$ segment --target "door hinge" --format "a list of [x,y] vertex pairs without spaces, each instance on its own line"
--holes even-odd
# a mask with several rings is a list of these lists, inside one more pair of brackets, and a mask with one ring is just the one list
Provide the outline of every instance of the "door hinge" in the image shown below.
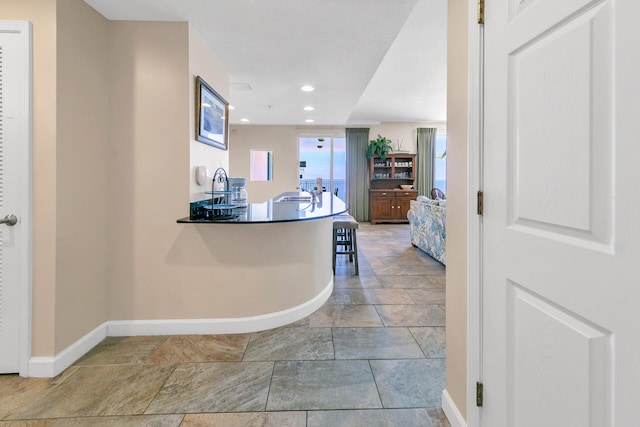
[[484,24],[484,14],[485,0],[478,0],[478,16],[477,20],[478,24]]
[[484,203],[483,198],[483,193],[482,191],[478,191],[477,194],[477,214],[482,216],[483,214]]
[[477,381],[476,386],[476,406],[478,407],[482,407],[483,405],[483,383]]

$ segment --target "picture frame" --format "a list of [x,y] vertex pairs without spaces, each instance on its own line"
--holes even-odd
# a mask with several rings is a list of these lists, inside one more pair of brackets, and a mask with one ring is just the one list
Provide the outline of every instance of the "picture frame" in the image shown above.
[[199,76],[196,76],[196,138],[198,141],[223,150],[228,150],[228,125],[229,103]]

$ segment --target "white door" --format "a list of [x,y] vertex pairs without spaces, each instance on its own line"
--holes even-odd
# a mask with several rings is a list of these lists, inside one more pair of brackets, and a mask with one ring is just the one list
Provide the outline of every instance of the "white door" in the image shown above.
[[640,426],[640,24],[640,2],[633,0],[487,0],[485,23],[485,110],[484,163],[482,380],[484,384],[484,404],[479,413],[482,427],[604,427]]
[[30,349],[30,326],[31,230],[31,107],[31,28],[29,23],[23,22],[0,21],[0,223],[0,266],[0,373],[20,373],[25,376]]

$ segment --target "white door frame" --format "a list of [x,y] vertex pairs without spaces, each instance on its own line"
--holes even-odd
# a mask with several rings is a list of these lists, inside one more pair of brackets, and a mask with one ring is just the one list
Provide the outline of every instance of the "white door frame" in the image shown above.
[[19,281],[20,285],[19,303],[20,317],[18,326],[20,339],[19,350],[19,375],[27,378],[29,362],[31,355],[32,325],[32,207],[33,191],[32,142],[33,134],[32,109],[33,77],[32,44],[32,24],[27,21],[0,21],[0,32],[18,33],[22,35],[20,41],[22,45],[20,61],[25,70],[27,82],[19,116],[15,119],[19,127],[24,130],[16,150],[18,163],[26,168],[26,179],[19,181],[21,198],[20,205],[19,225],[22,229],[16,239],[16,243],[20,249]]
[[468,199],[467,222],[467,398],[466,413],[467,427],[480,427],[480,409],[476,404],[476,382],[482,382],[482,217],[477,214],[477,191],[483,191],[483,110],[484,106],[483,79],[483,26],[479,24],[477,16],[478,0],[468,0],[468,146],[467,150],[468,162]]

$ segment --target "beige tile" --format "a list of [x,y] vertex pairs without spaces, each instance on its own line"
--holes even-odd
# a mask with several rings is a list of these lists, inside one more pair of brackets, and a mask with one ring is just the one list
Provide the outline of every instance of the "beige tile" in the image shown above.
[[46,395],[33,403],[32,407],[21,414],[19,418],[48,418],[69,417],[140,414],[144,411],[173,370],[173,366],[113,365],[104,366],[79,367],[64,381],[55,387]]
[[404,289],[347,289],[353,304],[413,304],[414,300],[410,297]]
[[423,352],[426,358],[445,358],[446,354],[445,337],[445,327],[411,327],[409,330],[416,340]]
[[347,289],[335,288],[332,294],[325,304],[328,305],[344,305],[353,304],[351,297]]
[[213,363],[199,363],[179,365],[169,378],[148,407],[145,413],[150,414],[177,413],[230,412],[264,411],[271,378],[273,371],[274,362],[215,362]]
[[444,304],[446,297],[444,289],[439,288],[437,289],[407,289],[406,292],[415,304]]
[[85,417],[77,418],[62,418],[42,420],[29,420],[9,422],[0,422],[0,427],[111,427],[115,426],[120,427],[176,427],[180,426],[183,418],[182,414],[174,415],[158,415],[150,416],[146,415],[128,416]]
[[252,334],[251,338],[243,359],[245,361],[298,360],[321,360],[334,358],[334,351],[331,332],[330,328],[278,328],[278,329]]
[[430,423],[430,427],[451,427],[449,422],[441,408],[429,408],[427,410]]
[[371,266],[396,265],[400,266],[411,265],[426,265],[422,257],[412,253],[410,254],[399,253],[394,256],[390,256],[374,257],[370,260]]
[[56,420],[20,420],[18,421],[0,421],[0,427],[53,427]]
[[378,327],[383,326],[381,319],[373,306],[367,305],[325,305],[309,317],[309,327]]
[[440,265],[406,265],[402,266],[402,270],[404,275],[414,276],[417,275],[430,275],[440,276],[445,274],[445,270],[444,266]]
[[401,266],[396,264],[385,264],[383,265],[378,265],[373,267],[377,276],[381,279],[381,276],[401,276],[405,275],[405,266]]
[[416,359],[414,360],[372,360],[370,363],[384,408],[441,407],[441,392],[445,387],[445,359]]
[[395,275],[390,276],[383,276],[379,277],[380,284],[384,288],[420,289],[437,289],[441,287],[438,284],[434,283],[433,276],[417,276]]
[[213,414],[187,414],[185,417],[181,427],[208,427],[212,426],[235,427],[306,427],[306,413],[303,411],[295,412],[273,412],[251,413],[235,413]]
[[338,361],[282,361],[276,362],[267,405],[267,410],[291,410],[381,408],[380,400],[369,363],[365,360],[342,360]]
[[0,375],[0,419],[13,419],[17,418],[19,414],[32,407],[33,403],[37,401],[43,397],[56,386],[60,384],[74,372],[78,368],[72,367],[66,370],[61,374],[54,378],[23,378],[17,375]]
[[199,362],[228,361],[241,361],[250,336],[249,334],[239,334],[237,335],[192,335],[174,336],[168,337],[166,341],[152,354],[148,358],[147,363],[152,364]]
[[384,409],[350,410],[316,411],[309,411],[307,427],[358,427],[362,426],[373,427],[433,427],[429,420],[427,411],[423,408],[417,409]]
[[[342,264],[336,263],[335,275],[336,277],[341,276],[348,276],[355,275],[355,269],[354,264]],[[359,276],[372,276],[376,274],[374,270],[371,266],[363,265],[359,265]]]
[[357,276],[352,275],[348,276],[335,276],[334,281],[334,286],[336,289],[357,288],[380,288],[381,285],[378,279],[375,275],[361,275]]
[[414,358],[424,358],[424,354],[415,339],[407,329],[399,327],[389,328],[333,328],[333,337],[336,359],[388,359],[399,358],[403,359]]
[[376,308],[385,326],[445,326],[445,313],[438,305],[378,305]]
[[446,283],[446,281],[444,273],[442,274],[429,276],[429,278],[432,282],[438,286],[443,287],[445,287]]
[[133,336],[131,337],[109,337],[105,339],[74,364],[78,366],[103,365],[131,364],[137,364],[144,363],[148,356],[160,346],[168,338],[165,336]]

